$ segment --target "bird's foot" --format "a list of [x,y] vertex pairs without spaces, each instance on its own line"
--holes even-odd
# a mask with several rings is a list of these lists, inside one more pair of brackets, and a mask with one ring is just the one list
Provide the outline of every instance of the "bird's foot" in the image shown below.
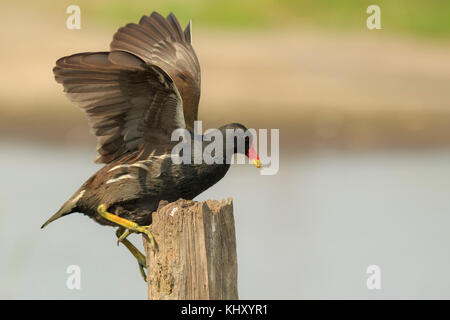
[[134,222],[120,217],[107,211],[107,208],[105,204],[98,205],[97,211],[102,217],[109,221],[114,223],[123,228],[127,230],[123,233],[122,233],[118,240],[118,243],[123,242],[129,234],[133,232],[135,233],[139,233],[143,234],[149,239],[150,245],[153,250],[157,249],[155,240],[152,234],[149,230],[149,226],[141,226]]
[[146,281],[146,275],[145,271],[146,267],[146,257],[128,240],[125,238],[130,234],[129,230],[125,230],[124,228],[120,227],[119,227],[116,232],[116,236],[118,237],[118,243],[121,242],[131,253],[136,259],[137,260],[139,269],[142,277],[143,277],[144,281]]
[[[118,237],[117,241],[117,245],[118,247],[120,243],[125,241],[128,236],[132,233],[129,229],[125,229],[121,227],[120,226],[116,233],[117,237]],[[119,235],[119,230],[121,231]]]

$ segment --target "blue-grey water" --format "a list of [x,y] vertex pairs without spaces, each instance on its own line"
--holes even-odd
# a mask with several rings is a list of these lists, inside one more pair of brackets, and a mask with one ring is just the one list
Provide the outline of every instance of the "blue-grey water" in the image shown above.
[[[198,200],[233,197],[237,237],[239,277],[239,295],[241,299],[342,298],[450,298],[450,176],[450,150],[381,152],[356,154],[337,152],[281,156],[279,173],[274,176],[260,176],[258,170],[250,166],[234,166],[221,182],[200,196]],[[0,298],[55,299],[146,299],[146,286],[140,277],[136,263],[123,246],[116,247],[114,229],[100,226],[85,216],[76,214],[65,217],[41,230],[40,226],[99,166],[92,163],[95,153],[89,149],[66,149],[58,147],[1,142],[0,148]],[[369,290],[366,285],[366,267],[377,264],[381,269],[381,290]],[[69,290],[66,285],[68,265],[78,265],[81,269],[81,290]],[[140,237],[134,234],[131,239],[140,246]]]

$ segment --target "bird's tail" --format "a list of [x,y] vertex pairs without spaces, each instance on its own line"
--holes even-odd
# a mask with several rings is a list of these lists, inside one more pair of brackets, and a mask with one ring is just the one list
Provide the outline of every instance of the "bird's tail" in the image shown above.
[[41,227],[41,229],[48,225],[50,223],[59,218],[74,212],[76,211],[76,203],[73,199],[69,199],[59,210],[44,223]]

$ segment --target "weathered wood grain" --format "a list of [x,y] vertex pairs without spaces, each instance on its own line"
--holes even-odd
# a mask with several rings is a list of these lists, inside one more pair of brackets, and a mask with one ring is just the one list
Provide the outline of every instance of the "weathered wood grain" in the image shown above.
[[148,299],[237,299],[237,260],[232,198],[225,201],[208,200],[201,202],[180,199],[170,204],[161,203],[159,209],[153,213],[151,230],[155,238],[158,247],[156,251],[151,250],[146,240],[144,242],[147,260]]

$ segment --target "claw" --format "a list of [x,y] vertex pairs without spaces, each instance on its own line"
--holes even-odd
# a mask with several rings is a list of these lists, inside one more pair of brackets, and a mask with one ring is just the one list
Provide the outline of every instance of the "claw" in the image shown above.
[[116,233],[117,237],[118,237],[117,242],[117,246],[119,246],[119,244],[125,240],[128,236],[129,235],[131,234],[130,230],[126,229],[124,232],[120,232],[118,231],[122,228],[119,228]]
[[97,211],[101,217],[118,225],[119,227],[116,232],[117,240],[117,244],[122,243],[133,255],[137,260],[140,272],[145,282],[146,280],[146,275],[145,271],[146,267],[146,258],[132,243],[127,240],[127,238],[130,234],[134,232],[143,234],[149,241],[151,246],[152,250],[156,250],[157,248],[155,240],[152,234],[149,229],[149,226],[141,226],[134,222],[120,217],[107,211],[107,207],[104,203],[98,206]]
[[146,257],[128,240],[123,236],[129,231],[119,227],[116,232],[116,236],[118,237],[118,243],[121,238],[123,239],[119,242],[122,242],[123,244],[131,253],[136,259],[137,260],[140,273],[144,280],[145,282],[146,280],[146,275],[145,271],[146,267]]
[[140,226],[138,232],[142,233],[146,236],[150,243],[152,250],[157,250],[156,242],[153,235],[149,230],[149,226]]
[[149,231],[148,226],[141,226],[134,222],[120,217],[107,211],[107,207],[104,203],[98,206],[97,211],[101,216],[107,220],[112,222],[128,230],[125,231],[126,235],[123,234],[119,237],[118,242],[123,242],[124,239],[132,232],[140,233],[145,235],[148,239],[150,241],[150,245],[153,250],[156,250],[157,248],[155,240],[151,232]]

